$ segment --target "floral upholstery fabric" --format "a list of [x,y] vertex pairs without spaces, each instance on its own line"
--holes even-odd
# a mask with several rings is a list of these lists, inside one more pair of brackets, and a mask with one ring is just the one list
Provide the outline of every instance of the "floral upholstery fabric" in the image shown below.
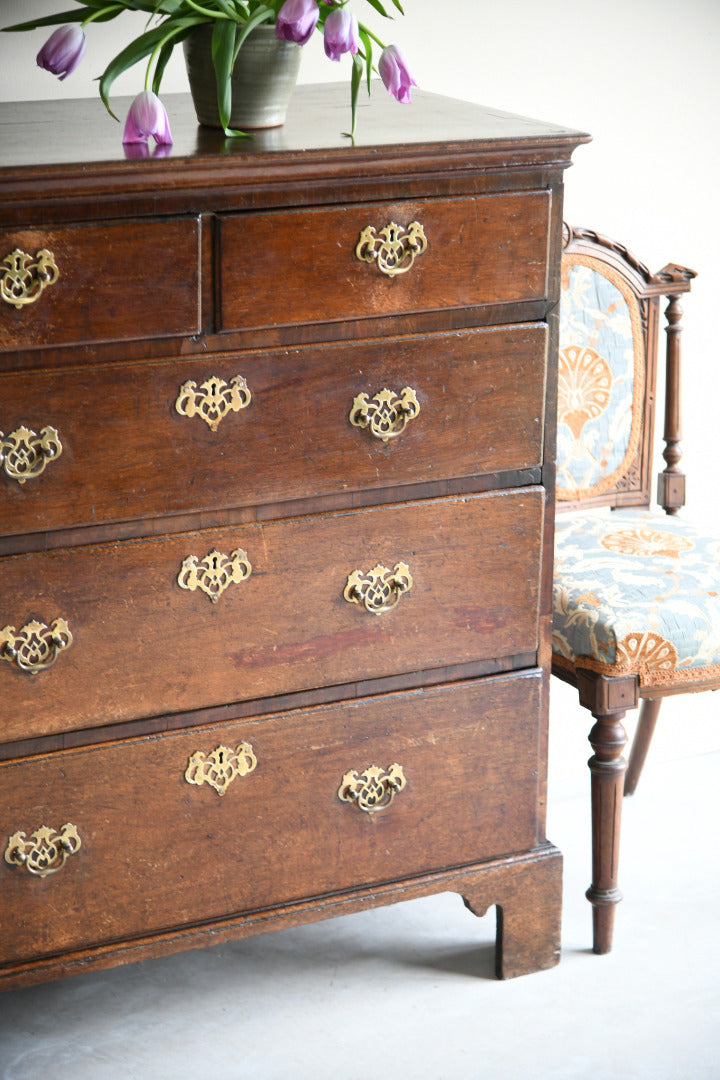
[[625,281],[609,267],[599,273],[582,255],[564,256],[560,316],[560,351],[559,356],[557,482],[559,500],[567,500],[611,493],[636,458],[641,434],[641,414],[644,391],[644,342],[637,302]]
[[707,536],[679,518],[643,511],[624,512],[561,515],[556,522],[553,616],[553,660],[561,666],[586,668],[610,675],[637,673],[642,686],[665,686],[720,674],[720,536]]

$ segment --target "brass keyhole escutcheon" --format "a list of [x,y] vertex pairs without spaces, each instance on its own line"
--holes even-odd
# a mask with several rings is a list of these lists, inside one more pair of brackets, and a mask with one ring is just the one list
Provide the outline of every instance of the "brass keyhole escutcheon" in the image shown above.
[[216,603],[225,590],[232,584],[238,584],[250,577],[252,570],[246,551],[238,548],[228,556],[214,549],[201,559],[194,555],[187,556],[183,562],[177,580],[180,587],[189,591],[199,589],[207,595],[213,603]]
[[190,417],[198,416],[205,421],[212,431],[216,431],[221,421],[229,412],[239,412],[251,403],[251,394],[246,381],[242,376],[237,375],[228,382],[218,376],[212,376],[198,386],[194,380],[187,380],[181,387],[175,403],[176,412],[181,416]]
[[198,786],[208,785],[220,796],[224,795],[228,787],[235,779],[249,774],[256,768],[257,760],[251,745],[242,741],[235,749],[220,745],[210,752],[196,751],[191,755],[185,773],[185,780],[190,784]]

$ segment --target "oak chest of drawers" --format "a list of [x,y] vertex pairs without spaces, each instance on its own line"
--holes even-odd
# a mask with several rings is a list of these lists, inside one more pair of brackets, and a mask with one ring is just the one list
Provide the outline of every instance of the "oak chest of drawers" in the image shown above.
[[545,836],[546,729],[553,487],[553,380],[563,174],[581,134],[423,94],[407,109],[375,93],[355,146],[341,136],[347,88],[299,88],[286,127],[235,143],[198,127],[184,98],[172,102],[174,145],[168,157],[125,159],[116,128],[97,102],[3,106],[0,134],[0,985],[14,986],[443,890],[456,891],[476,914],[498,905],[497,972],[507,976],[547,967],[559,959],[561,857]]

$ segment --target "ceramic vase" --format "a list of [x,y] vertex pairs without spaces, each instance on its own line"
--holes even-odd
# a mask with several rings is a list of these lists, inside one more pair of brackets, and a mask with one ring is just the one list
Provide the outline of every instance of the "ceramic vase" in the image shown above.
[[[280,127],[285,121],[288,107],[298,76],[302,49],[297,44],[276,39],[275,26],[259,26],[250,33],[239,51],[232,76],[232,103],[229,127],[240,130],[250,130]],[[205,24],[196,28],[183,44],[192,98],[199,123],[211,127],[222,127],[218,111],[216,75],[212,60],[212,25]]]

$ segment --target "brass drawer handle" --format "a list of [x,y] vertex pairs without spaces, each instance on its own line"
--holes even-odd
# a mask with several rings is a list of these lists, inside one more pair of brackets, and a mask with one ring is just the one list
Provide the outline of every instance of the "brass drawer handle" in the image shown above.
[[369,612],[378,614],[392,609],[399,602],[400,596],[412,587],[413,581],[409,568],[404,562],[398,562],[392,570],[378,563],[368,574],[356,569],[348,576],[343,595],[348,602],[360,604]]
[[361,810],[368,813],[373,813],[384,809],[390,805],[396,794],[404,789],[407,782],[401,766],[396,763],[388,766],[387,770],[372,765],[360,773],[352,769],[344,775],[338,792],[341,801],[353,803]]
[[32,674],[48,669],[54,664],[59,654],[71,646],[73,639],[67,621],[62,618],[56,618],[50,626],[38,620],[32,620],[16,632],[15,627],[7,625],[0,630],[0,657],[16,665],[21,671]]
[[226,589],[233,583],[240,583],[251,576],[252,567],[244,550],[238,548],[228,556],[216,550],[211,551],[203,558],[199,560],[197,556],[191,555],[184,559],[177,580],[180,587],[189,591],[194,591],[199,588],[203,592],[215,603]]
[[355,397],[349,416],[350,423],[359,428],[367,428],[373,436],[385,442],[402,434],[408,422],[419,414],[420,407],[415,390],[406,386],[399,395],[385,387],[370,400],[365,392]]
[[383,274],[390,277],[405,273],[411,269],[417,257],[423,254],[427,248],[428,244],[423,227],[418,221],[412,221],[406,230],[392,221],[377,232],[373,226],[367,226],[362,231],[355,250],[356,257],[361,261],[369,263],[375,262],[379,271]]
[[257,761],[251,745],[242,741],[234,750],[222,745],[207,754],[202,751],[196,751],[190,757],[184,779],[190,784],[200,786],[207,784],[216,791],[219,796],[223,796],[231,782],[237,777],[245,776],[254,771]]
[[1,260],[0,268],[4,267],[0,279],[0,299],[20,310],[25,305],[32,304],[38,299],[45,287],[57,281],[59,272],[52,253],[46,249],[39,250],[34,257],[17,248]]
[[22,485],[29,479],[36,478],[42,473],[49,462],[58,458],[62,452],[62,446],[57,430],[50,426],[43,427],[39,434],[25,426],[21,426],[6,436],[0,430],[0,463],[8,477]]
[[175,402],[175,409],[179,415],[187,417],[200,416],[214,432],[223,418],[230,412],[239,412],[250,404],[251,394],[246,381],[240,374],[231,379],[229,384],[223,379],[213,376],[203,382],[198,389],[195,380],[188,380],[181,386],[179,394]]
[[55,873],[61,869],[69,857],[77,853],[82,845],[76,826],[68,822],[58,832],[54,829],[43,825],[34,831],[27,840],[25,832],[19,831],[11,836],[5,851],[5,860],[8,864],[23,867],[32,875],[45,877]]

